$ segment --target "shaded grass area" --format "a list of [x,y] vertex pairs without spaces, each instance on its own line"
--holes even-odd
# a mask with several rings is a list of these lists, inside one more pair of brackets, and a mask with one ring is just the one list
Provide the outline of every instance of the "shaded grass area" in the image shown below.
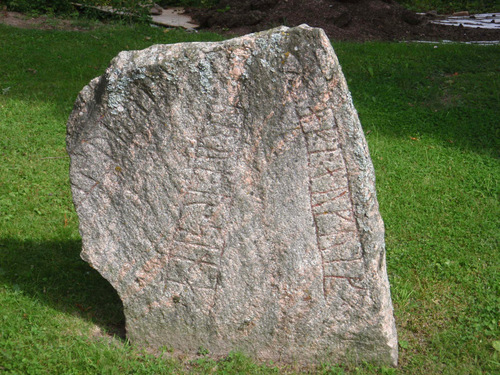
[[446,373],[494,373],[499,369],[498,356],[490,344],[499,338],[500,290],[499,265],[499,192],[500,170],[499,157],[500,76],[497,64],[500,49],[459,45],[376,44],[365,45],[338,45],[336,49],[345,71],[368,141],[377,176],[377,187],[382,215],[385,221],[389,272],[400,340],[401,367],[410,374]]
[[[493,342],[500,340],[499,184],[500,94],[500,47],[371,43],[339,43],[334,45],[346,76],[368,140],[377,175],[377,186],[382,215],[386,224],[388,265],[400,341],[400,365],[398,369],[379,368],[365,364],[324,364],[316,369],[321,374],[435,374],[440,373],[473,374],[495,373],[500,367],[499,353],[493,348]],[[109,284],[78,257],[81,244],[68,181],[68,160],[65,150],[65,124],[77,94],[93,77],[102,74],[111,59],[121,50],[144,48],[152,44],[200,40],[221,40],[220,36],[205,33],[195,34],[144,27],[106,26],[87,33],[21,30],[0,25],[0,215],[0,373],[41,373],[294,373],[299,369],[257,365],[236,352],[219,362],[201,356],[194,361],[156,358],[131,346],[123,338],[124,317],[121,302]]]

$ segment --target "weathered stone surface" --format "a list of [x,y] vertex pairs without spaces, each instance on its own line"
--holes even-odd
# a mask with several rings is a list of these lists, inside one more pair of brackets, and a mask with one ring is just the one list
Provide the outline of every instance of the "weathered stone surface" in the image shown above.
[[128,337],[135,343],[151,347],[167,346],[189,354],[204,346],[216,357],[237,349],[262,360],[307,363],[323,360],[366,360],[395,365],[397,358],[397,342],[385,262],[384,231],[375,192],[375,176],[362,130],[337,59],[324,31],[303,26],[291,29],[284,27],[223,42],[156,45],[142,51],[121,52],[102,76],[91,81],[80,93],[68,123],[67,148],[71,158],[70,178],[83,241],[82,256],[110,282],[123,300]]

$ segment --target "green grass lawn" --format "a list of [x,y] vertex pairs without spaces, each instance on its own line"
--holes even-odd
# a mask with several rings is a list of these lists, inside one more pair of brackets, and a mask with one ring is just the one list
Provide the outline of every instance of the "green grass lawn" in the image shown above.
[[[494,374],[500,372],[500,263],[499,259],[500,215],[499,191],[500,171],[500,46],[486,46],[389,43],[334,43],[363,124],[375,166],[380,207],[386,225],[387,259],[400,344],[400,366],[396,369],[380,368],[365,364],[325,364],[316,370],[322,374]],[[103,73],[110,60],[122,49],[141,49],[156,43],[222,39],[214,34],[195,34],[144,27],[105,26],[86,33],[55,31],[20,30],[0,25],[0,373],[27,374],[133,374],[182,373],[257,374],[299,372],[294,366],[280,369],[256,364],[235,352],[219,363],[203,357],[195,361],[164,359],[139,351],[123,339],[124,318],[121,302],[109,284],[78,257],[81,246],[77,218],[72,204],[68,175],[69,160],[65,150],[65,125],[77,94],[92,78]]]

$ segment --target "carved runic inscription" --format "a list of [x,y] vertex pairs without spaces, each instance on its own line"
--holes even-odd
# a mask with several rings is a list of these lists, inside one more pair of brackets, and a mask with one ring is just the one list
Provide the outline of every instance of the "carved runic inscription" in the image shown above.
[[[174,245],[170,254],[171,259],[164,273],[171,275],[170,281],[176,282],[180,284],[188,282],[190,287],[213,290],[211,304],[215,302],[217,288],[220,277],[220,263],[223,256],[227,238],[227,231],[226,224],[228,220],[229,205],[231,200],[228,181],[230,172],[233,168],[234,158],[230,157],[233,152],[232,146],[236,141],[232,135],[237,130],[218,124],[213,124],[204,128],[199,138],[193,141],[193,146],[189,151],[190,176],[185,180],[179,204],[181,208],[178,227],[173,237]],[[176,273],[177,268],[185,272]]]
[[187,292],[198,295],[207,309],[214,305],[221,276],[220,265],[222,261],[228,233],[227,226],[231,196],[231,172],[234,168],[233,147],[238,130],[221,124],[212,124],[204,127],[189,140],[189,145],[180,153],[184,167],[182,179],[177,180],[179,193],[177,200],[178,212],[174,228],[167,235],[163,235],[152,244],[153,251],[150,258],[143,264],[133,268],[129,273],[136,280],[128,286],[122,297],[127,300],[139,297],[150,284],[163,280],[168,301],[175,299],[180,302],[180,295]]
[[351,194],[343,154],[338,142],[338,134],[334,128],[304,132],[306,138],[309,169],[311,206],[317,238],[317,246],[321,254],[324,281],[323,288],[326,297],[328,289],[327,278],[346,278],[353,287],[355,282],[363,276],[363,264],[362,253],[358,230],[353,211]]
[[71,158],[70,181],[82,237],[82,256],[112,284],[123,302],[127,334],[132,343],[156,349],[167,346],[190,356],[203,347],[219,358],[235,350],[263,360],[309,364],[327,360],[368,360],[395,365],[397,344],[385,263],[383,223],[378,212],[373,169],[361,127],[335,54],[324,32],[304,25],[294,28],[285,27],[221,42],[156,45],[145,50],[120,52],[103,75],[91,81],[80,93],[67,125],[67,149]]

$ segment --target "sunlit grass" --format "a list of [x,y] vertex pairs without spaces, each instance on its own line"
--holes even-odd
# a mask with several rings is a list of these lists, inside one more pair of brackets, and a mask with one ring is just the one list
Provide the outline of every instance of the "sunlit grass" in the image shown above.
[[[500,298],[499,225],[500,75],[498,68],[500,48],[460,45],[376,44],[334,43],[346,76],[367,137],[376,171],[380,209],[386,225],[387,260],[400,342],[400,366],[396,370],[361,364],[325,364],[316,370],[323,374],[439,374],[494,374],[500,367],[499,353],[493,348],[493,342],[500,340],[499,320]],[[221,362],[202,357],[191,363],[187,358],[170,360],[145,354],[127,343],[123,336],[124,318],[121,302],[109,284],[79,258],[80,242],[77,218],[72,205],[68,176],[69,161],[65,151],[65,124],[77,94],[94,76],[101,75],[111,59],[121,50],[144,48],[152,44],[200,40],[221,40],[216,34],[196,34],[145,27],[106,26],[86,33],[22,30],[0,26],[0,372],[25,373],[197,373],[291,373],[301,371],[297,367],[277,368],[258,365],[235,352]]]

